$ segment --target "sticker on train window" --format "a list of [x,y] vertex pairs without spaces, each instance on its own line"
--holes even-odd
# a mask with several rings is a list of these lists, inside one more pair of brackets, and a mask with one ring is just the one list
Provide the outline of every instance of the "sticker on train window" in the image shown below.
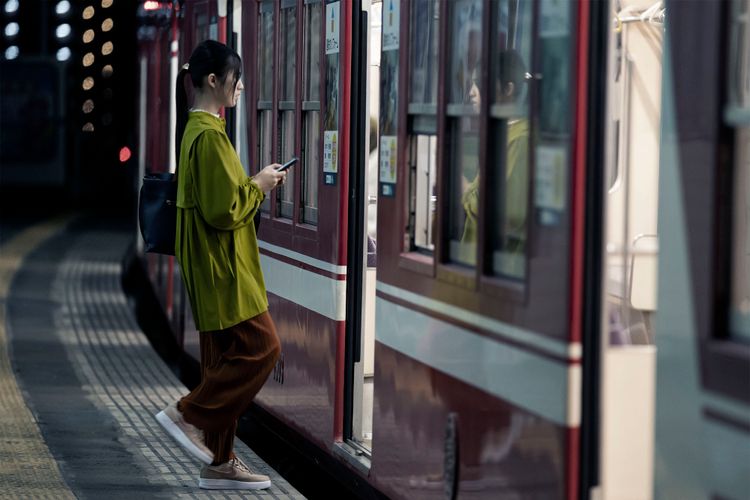
[[335,131],[324,131],[324,160],[323,164],[324,182],[327,185],[334,185],[336,181],[338,166],[337,160],[338,156],[338,132],[334,130]]
[[400,2],[397,0],[386,0],[386,3],[382,11],[383,18],[382,23],[382,51],[398,50],[399,46],[399,6]]
[[384,196],[394,196],[395,192],[395,186],[397,179],[397,136],[381,136],[380,141],[379,178],[381,185],[381,194]]
[[326,6],[326,43],[325,54],[335,54],[339,53],[340,2],[334,2]]
[[561,219],[561,215],[565,208],[565,181],[566,159],[566,149],[561,147],[545,146],[538,146],[536,152],[535,195],[534,199],[539,217],[539,223],[543,225],[557,225]]

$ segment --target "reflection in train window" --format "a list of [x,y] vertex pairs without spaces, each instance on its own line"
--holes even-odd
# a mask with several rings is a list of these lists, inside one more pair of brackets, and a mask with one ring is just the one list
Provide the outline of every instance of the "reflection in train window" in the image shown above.
[[438,22],[439,6],[437,0],[415,0],[411,7],[410,37],[411,43],[410,73],[409,77],[410,83],[410,103],[430,104],[435,105],[437,101],[438,33],[439,26]]
[[426,250],[430,252],[434,251],[434,241],[437,199],[436,190],[436,161],[437,135],[412,135],[410,139],[409,180],[410,191],[409,206],[410,250]]
[[419,250],[431,253],[434,249],[434,242],[437,200],[436,181],[436,152],[437,148],[436,109],[437,99],[439,3],[435,0],[417,0],[411,4],[410,27],[410,45],[409,76],[410,85],[409,108],[409,190],[408,205],[410,250]]
[[479,204],[479,190],[480,186],[478,145],[479,141],[477,126],[478,119],[475,115],[451,119],[451,126],[447,133],[449,135],[451,178],[450,206],[451,214],[449,222],[449,255],[451,261],[465,265],[472,266],[476,265],[476,248],[478,232]]
[[447,86],[449,102],[458,104],[470,102],[470,94],[482,91],[477,72],[480,68],[482,16],[482,0],[456,0],[449,3],[449,52],[450,56]]
[[297,22],[296,10],[295,6],[296,2],[292,1],[290,6],[286,7],[289,2],[284,2],[284,7],[280,11],[280,28],[282,36],[280,38],[280,61],[279,73],[281,93],[280,101],[292,101],[295,99],[296,81],[296,42]]
[[383,136],[395,136],[397,133],[397,113],[398,91],[398,50],[388,50],[381,53],[380,82],[380,113],[381,141]]
[[[279,104],[279,118],[278,123],[281,148],[278,152],[277,162],[284,163],[295,155],[295,139],[296,125],[295,121],[296,95],[296,36],[297,30],[296,1],[283,1],[280,13],[280,29],[281,33],[279,51],[279,86],[281,93]],[[296,168],[287,171],[287,178],[284,186],[278,188],[276,195],[277,205],[277,216],[288,218],[293,218],[295,175]]]
[[301,217],[301,222],[314,225],[317,225],[318,193],[318,167],[320,160],[320,115],[319,111],[304,111],[305,118],[303,124],[304,148],[302,158],[304,165],[302,173],[303,180],[301,207],[302,212]]
[[750,61],[750,19],[750,2],[735,0],[732,5],[732,23],[730,31],[729,100],[727,115],[729,125],[736,127],[734,140],[735,144],[734,162],[732,232],[733,238],[731,262],[731,293],[729,317],[730,337],[750,343]]
[[326,55],[326,100],[325,123],[325,130],[334,131],[338,129],[338,100],[339,78],[339,53],[334,53]]
[[[282,111],[280,115],[279,126],[280,139],[279,162],[285,162],[294,156],[295,152],[295,132],[296,126],[294,109],[287,111]],[[285,185],[277,189],[277,215],[286,218],[292,218],[293,214],[293,208],[294,180],[293,173],[294,169],[287,170],[287,177]]]
[[[258,67],[257,71],[258,79],[258,100],[257,104],[258,120],[258,163],[256,171],[260,170],[274,161],[272,148],[273,142],[273,78],[263,77],[263,75],[274,75],[274,5],[273,0],[265,0],[260,6],[258,21]],[[261,206],[261,211],[270,213],[270,197],[266,197]]]
[[446,143],[450,152],[448,157],[450,174],[449,196],[450,216],[448,223],[449,259],[453,262],[474,267],[476,262],[479,208],[479,108],[483,91],[480,76],[480,66],[482,14],[482,2],[478,0],[457,0],[448,4],[450,25],[448,36],[449,57],[447,80],[448,99],[449,103],[447,107],[448,120]]
[[523,279],[525,275],[529,181],[529,115],[528,84],[531,55],[531,2],[519,2],[502,0],[494,4],[492,42],[490,48],[491,82],[489,91],[492,99],[490,129],[491,161],[489,167],[493,169],[494,185],[494,220],[499,222],[492,224],[491,234],[493,250],[492,269],[495,275]]
[[313,3],[306,3],[304,8],[303,77],[303,101],[302,106],[303,146],[300,170],[302,177],[301,200],[300,207],[301,213],[300,220],[304,223],[317,225],[318,189],[318,167],[320,160],[320,83],[322,2],[318,1]]
[[[274,6],[272,0],[266,0],[261,4],[258,22],[258,54],[258,76],[274,75],[273,59],[274,45]],[[259,79],[259,101],[271,101],[273,98],[273,78],[261,78]]]
[[540,104],[539,125],[540,133],[548,138],[559,139],[561,144],[569,132],[571,121],[570,76],[570,59],[572,23],[571,14],[573,3],[554,0],[543,0],[539,6],[539,36],[538,41],[540,45],[537,50],[540,54],[541,70],[543,77],[540,82]]

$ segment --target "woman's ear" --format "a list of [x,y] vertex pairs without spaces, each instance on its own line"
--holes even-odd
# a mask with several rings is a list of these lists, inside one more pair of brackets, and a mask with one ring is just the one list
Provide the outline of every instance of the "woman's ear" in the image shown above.
[[208,85],[212,87],[212,88],[216,88],[217,86],[218,80],[215,74],[214,73],[210,73],[207,78]]

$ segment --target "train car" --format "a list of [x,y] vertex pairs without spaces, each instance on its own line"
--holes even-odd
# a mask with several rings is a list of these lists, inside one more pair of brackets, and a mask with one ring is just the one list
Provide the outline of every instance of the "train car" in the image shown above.
[[[694,7],[674,1],[667,4],[670,21],[664,58],[664,89],[659,211],[660,243],[658,310],[656,321],[656,339],[655,498],[745,498],[750,490],[750,165],[748,150],[750,146],[750,5],[746,2],[702,2]],[[702,42],[692,38],[697,29],[708,35]]]
[[[174,170],[173,84],[177,70],[200,40],[211,37],[232,45],[243,58],[246,92],[235,109],[226,111],[228,132],[249,175],[270,163],[298,157],[285,185],[265,200],[257,229],[269,303],[283,346],[282,358],[255,403],[264,423],[292,437],[321,463],[335,463],[361,486],[354,494],[407,498],[741,498],[747,490],[750,359],[748,347],[747,105],[748,3],[743,1],[670,3],[636,0],[605,2],[554,0],[337,0],[188,0],[140,3],[140,172]],[[147,254],[141,258],[181,350],[199,360],[197,333],[173,257]],[[664,18],[670,19],[669,37],[664,37]]]

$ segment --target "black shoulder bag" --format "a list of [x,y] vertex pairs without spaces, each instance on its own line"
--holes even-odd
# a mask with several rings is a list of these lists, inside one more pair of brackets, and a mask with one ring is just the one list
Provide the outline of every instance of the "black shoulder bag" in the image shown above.
[[169,255],[175,255],[175,242],[177,215],[177,187],[176,174],[166,173],[157,173],[144,176],[139,198],[139,222],[141,234],[145,243],[145,251]]

